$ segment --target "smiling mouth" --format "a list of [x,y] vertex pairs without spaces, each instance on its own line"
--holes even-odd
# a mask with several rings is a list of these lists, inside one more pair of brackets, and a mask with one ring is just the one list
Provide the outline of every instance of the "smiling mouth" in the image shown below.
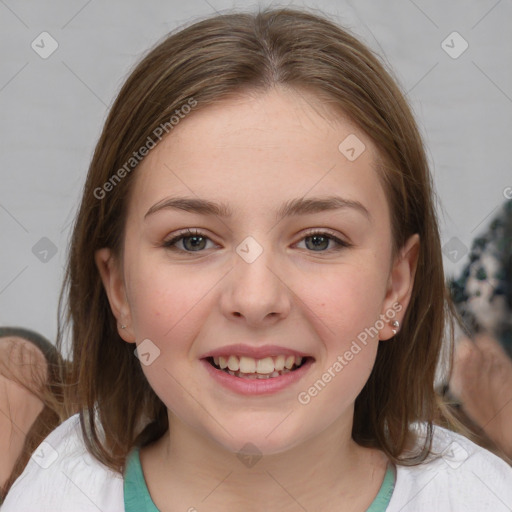
[[225,357],[208,357],[207,361],[215,368],[236,377],[247,379],[269,379],[278,377],[294,371],[303,366],[306,362],[312,358],[308,357],[292,356],[294,355],[287,356],[281,355],[274,357],[268,357],[261,359],[255,359],[243,356],[239,357],[232,355]]

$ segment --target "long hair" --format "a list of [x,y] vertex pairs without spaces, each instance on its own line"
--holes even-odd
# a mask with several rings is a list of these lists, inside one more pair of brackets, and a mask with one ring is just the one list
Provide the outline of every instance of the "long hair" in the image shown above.
[[[195,104],[189,115],[219,101],[244,92],[265,91],[279,85],[299,91],[312,91],[331,111],[346,114],[377,146],[380,158],[378,171],[391,211],[393,256],[414,232],[420,235],[420,249],[411,299],[400,330],[392,341],[380,344],[372,374],[356,401],[352,436],[358,444],[380,448],[396,464],[416,464],[425,459],[431,447],[433,423],[440,410],[433,383],[447,323],[451,321],[451,304],[445,284],[434,191],[421,136],[404,96],[394,78],[374,53],[348,32],[322,16],[305,11],[284,8],[260,10],[256,13],[230,13],[201,20],[169,35],[146,54],[127,79],[112,106],[92,158],[72,236],[64,285],[61,296],[64,323],[59,330],[59,341],[66,326],[71,326],[73,395],[78,398],[81,424],[87,447],[96,458],[113,469],[122,472],[128,452],[136,445],[143,445],[159,438],[168,428],[167,409],[150,387],[131,346],[120,338],[94,259],[95,250],[108,246],[119,257],[122,253],[127,206],[137,167],[132,158],[163,125],[173,137],[169,119],[186,104]],[[416,453],[405,455],[406,447],[416,440],[411,425],[420,420],[428,425],[425,442]]]

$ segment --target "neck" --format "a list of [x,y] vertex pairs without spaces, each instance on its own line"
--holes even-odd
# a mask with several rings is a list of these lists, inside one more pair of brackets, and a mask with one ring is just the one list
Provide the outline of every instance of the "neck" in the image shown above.
[[279,454],[243,456],[232,452],[188,427],[172,416],[171,427],[163,437],[153,444],[141,450],[141,461],[150,493],[157,507],[162,511],[178,509],[187,510],[201,509],[211,511],[242,510],[252,511],[263,510],[281,512],[297,510],[298,504],[307,510],[325,510],[332,509],[333,500],[342,500],[344,510],[365,510],[373,500],[381,485],[387,465],[387,458],[382,452],[357,445],[351,438],[351,424],[334,424],[317,436]]

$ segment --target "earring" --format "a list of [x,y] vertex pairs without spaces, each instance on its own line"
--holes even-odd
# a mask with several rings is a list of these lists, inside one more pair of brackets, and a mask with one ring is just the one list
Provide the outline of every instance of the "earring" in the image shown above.
[[393,330],[392,328],[393,335],[396,335],[400,326],[400,323],[396,320],[394,321],[393,321],[391,325],[395,328]]
[[126,327],[126,325],[121,325],[121,329],[125,329]]

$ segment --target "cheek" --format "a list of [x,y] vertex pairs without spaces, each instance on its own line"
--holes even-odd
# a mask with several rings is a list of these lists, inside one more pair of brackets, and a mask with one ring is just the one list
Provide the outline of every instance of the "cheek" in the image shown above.
[[194,408],[190,408],[190,392],[195,396],[200,396],[200,390],[195,389],[190,379],[193,360],[191,349],[201,329],[201,318],[204,317],[208,301],[207,293],[214,285],[214,280],[205,280],[205,275],[188,271],[177,271],[169,266],[160,264],[147,264],[136,267],[132,265],[131,280],[128,276],[131,292],[129,296],[132,324],[138,344],[148,338],[157,348],[150,345],[150,364],[142,364],[141,367],[150,385],[166,406],[184,419],[192,421]]
[[[386,291],[387,276],[383,263],[375,261],[375,257],[360,257],[341,265],[327,269],[325,277],[317,274],[313,277],[304,272],[301,277],[299,296],[306,306],[304,311],[314,323],[321,334],[320,338],[324,340],[328,349],[333,348],[341,350],[361,333],[375,325],[379,318]],[[380,321],[377,327],[382,328]],[[373,338],[378,341],[378,335]]]
[[146,263],[132,266],[132,271],[127,277],[129,284],[129,300],[133,326],[138,340],[148,338],[159,344],[172,342],[174,347],[181,340],[187,338],[186,333],[190,333],[194,326],[199,304],[213,284],[206,280],[203,274],[186,271],[180,271],[179,267],[172,268],[168,265]]
[[374,365],[379,343],[379,331],[384,325],[380,318],[382,303],[385,293],[386,280],[379,267],[358,263],[351,265],[345,265],[334,272],[330,268],[329,279],[322,280],[325,284],[321,289],[313,286],[313,282],[305,279],[301,287],[302,293],[301,298],[307,306],[304,310],[310,324],[314,326],[315,334],[324,346],[319,352],[318,367],[314,379],[306,383],[298,398],[299,402],[309,408],[310,417],[321,416],[327,424],[334,421],[353,404],[369,378]]

